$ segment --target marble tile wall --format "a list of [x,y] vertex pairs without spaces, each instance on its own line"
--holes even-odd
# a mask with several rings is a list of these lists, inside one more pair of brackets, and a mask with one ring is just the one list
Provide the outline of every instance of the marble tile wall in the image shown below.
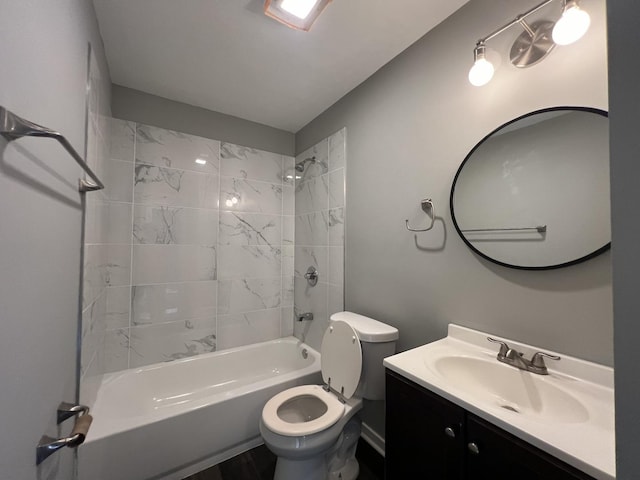
[[[112,235],[109,229],[109,217],[118,213],[109,209],[109,201],[105,191],[96,191],[85,194],[84,260],[81,324],[81,349],[80,368],[81,382],[80,399],[82,403],[92,405],[104,370],[104,341],[107,325],[108,284],[111,278],[118,279],[119,273],[108,265],[109,242]],[[87,114],[85,159],[94,172],[104,181],[107,175],[108,165],[110,130],[110,107],[107,99],[101,93],[101,86],[105,81],[98,67],[95,56],[90,54],[89,79],[87,91]]]
[[104,308],[105,312],[104,372],[117,371],[291,335],[293,331],[294,180],[285,176],[293,170],[294,158],[131,122],[111,119],[110,154],[105,174],[107,227],[95,261],[105,282]]
[[[133,185],[135,133],[135,124],[109,118],[108,154],[106,155],[104,176],[105,188],[104,212],[106,217],[103,221],[105,228],[100,247],[105,251],[96,266],[105,285],[105,319],[103,340],[101,346],[102,374],[128,366],[128,355],[120,354],[116,359],[112,357],[114,340],[113,334],[121,328],[129,326],[131,285],[131,226],[133,206]],[[123,334],[118,340],[120,347],[125,348],[128,344],[128,338]],[[88,219],[92,212],[87,212]]]
[[[329,316],[333,313],[344,310],[344,237],[346,132],[344,128],[299,155],[295,158],[296,164],[310,158],[314,158],[313,162],[307,162],[304,172],[297,173],[295,191],[295,227],[294,272],[295,295],[294,304],[295,315],[311,311],[315,316],[312,322],[295,322],[294,335],[315,348],[320,349],[323,335],[328,325]],[[309,286],[304,276],[309,266],[315,267],[319,273],[319,280],[315,287]]]

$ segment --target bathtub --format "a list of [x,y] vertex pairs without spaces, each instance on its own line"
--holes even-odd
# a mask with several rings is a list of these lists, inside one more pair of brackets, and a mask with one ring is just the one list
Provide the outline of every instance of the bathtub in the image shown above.
[[94,420],[85,442],[79,449],[79,480],[178,480],[216,464],[262,443],[258,427],[262,409],[267,400],[278,392],[297,385],[321,383],[319,353],[292,336],[271,341],[105,375],[91,411]]

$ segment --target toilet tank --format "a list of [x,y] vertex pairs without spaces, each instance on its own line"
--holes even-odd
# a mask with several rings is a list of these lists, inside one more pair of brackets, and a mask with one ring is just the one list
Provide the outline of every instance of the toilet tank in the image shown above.
[[362,315],[347,311],[331,314],[330,321],[343,321],[349,324],[356,332],[360,340],[362,351],[362,369],[358,386],[354,395],[369,400],[383,400],[385,396],[385,389],[383,359],[394,354],[399,333],[396,328]]

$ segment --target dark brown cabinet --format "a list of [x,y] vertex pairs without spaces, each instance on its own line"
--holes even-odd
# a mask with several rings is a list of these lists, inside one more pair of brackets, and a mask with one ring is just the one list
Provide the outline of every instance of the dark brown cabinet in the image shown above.
[[386,439],[385,480],[425,479],[442,480],[595,480],[584,473],[469,412],[434,393],[387,369],[386,388]]

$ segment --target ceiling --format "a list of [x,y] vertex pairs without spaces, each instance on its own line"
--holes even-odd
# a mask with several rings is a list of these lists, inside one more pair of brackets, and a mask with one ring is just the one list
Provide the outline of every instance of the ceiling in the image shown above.
[[292,30],[265,16],[261,0],[94,0],[97,15],[113,83],[181,102],[239,117],[292,132],[296,132],[469,0],[333,0],[308,33]]

